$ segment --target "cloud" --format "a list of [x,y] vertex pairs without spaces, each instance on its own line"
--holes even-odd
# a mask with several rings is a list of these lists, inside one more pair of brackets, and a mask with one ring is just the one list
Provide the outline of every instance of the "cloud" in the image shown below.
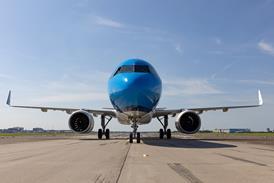
[[258,48],[262,51],[268,54],[273,55],[274,55],[274,49],[273,45],[272,45],[268,43],[263,40],[261,40],[258,44]]
[[214,38],[214,40],[217,45],[221,45],[222,44],[222,40],[219,38]]
[[72,93],[60,93],[53,95],[48,95],[37,98],[32,99],[33,102],[40,103],[53,103],[70,102],[77,102],[96,101],[104,101],[108,99],[108,97],[106,93],[104,92],[98,92],[90,91],[90,92]]
[[112,20],[108,18],[104,18],[99,16],[96,16],[95,19],[94,18],[96,24],[98,25],[114,28],[121,28],[125,27],[125,25],[117,21]]
[[182,78],[180,79],[174,79],[164,80],[163,83],[164,89],[163,94],[167,96],[176,96],[193,95],[212,94],[218,94],[222,93],[221,91],[216,88],[211,84],[210,84],[208,80],[204,79],[188,79]]
[[3,74],[0,73],[0,79],[12,79],[13,77],[11,75]]
[[215,55],[222,55],[226,53],[224,51],[216,50],[214,51],[208,51],[207,53]]
[[102,101],[108,101],[107,88],[107,84],[108,78],[110,74],[105,72],[98,71],[94,71],[89,73],[82,73],[74,72],[69,74],[65,74],[58,80],[53,80],[46,82],[41,83],[36,87],[39,94],[32,97],[31,101],[36,104],[59,103],[72,103],[76,102],[77,103],[81,102]]
[[216,76],[224,73],[231,68],[233,64],[227,64],[229,65],[225,65],[222,69],[220,69],[216,72],[211,75],[211,79],[216,79]]
[[177,44],[175,45],[175,49],[178,53],[182,54],[183,52],[183,50],[181,44]]
[[274,84],[274,80],[267,80],[269,81],[265,80],[239,80],[240,83],[255,84],[265,85],[269,85],[273,86]]

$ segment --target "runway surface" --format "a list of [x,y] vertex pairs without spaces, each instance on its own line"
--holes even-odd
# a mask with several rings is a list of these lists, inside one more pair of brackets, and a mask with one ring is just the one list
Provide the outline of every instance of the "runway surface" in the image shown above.
[[35,182],[43,183],[50,182],[88,183],[99,182],[123,183],[132,182],[155,182],[159,183],[164,182],[194,182],[198,183],[205,182],[274,182],[274,147],[257,144],[251,144],[243,142],[211,141],[188,139],[182,139],[162,140],[147,138],[143,139],[141,144],[129,144],[127,139],[99,140],[85,137],[77,137],[72,139],[58,140],[53,140],[0,145],[0,182],[18,183]]

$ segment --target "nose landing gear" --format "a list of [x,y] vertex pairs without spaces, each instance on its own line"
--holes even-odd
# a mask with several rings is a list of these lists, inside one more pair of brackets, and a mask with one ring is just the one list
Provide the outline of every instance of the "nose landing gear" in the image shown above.
[[133,139],[135,138],[137,143],[140,143],[140,132],[137,132],[138,126],[136,123],[137,122],[134,122],[131,127],[133,128],[133,132],[129,134],[129,143],[133,143]]

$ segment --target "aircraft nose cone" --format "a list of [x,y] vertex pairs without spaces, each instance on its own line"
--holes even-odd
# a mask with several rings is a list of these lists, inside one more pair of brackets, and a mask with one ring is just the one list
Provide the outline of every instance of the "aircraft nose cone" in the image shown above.
[[125,88],[128,89],[139,90],[143,88],[145,85],[146,87],[148,83],[148,79],[144,77],[140,76],[132,76],[130,77],[125,77],[124,76],[123,81],[125,85]]
[[118,75],[113,82],[117,81],[117,85],[113,84],[110,93],[110,98],[114,106],[118,107],[122,111],[130,111],[134,110],[145,111],[147,112],[152,110],[152,109],[157,103],[160,97],[161,89],[161,83],[156,79],[152,76],[148,74],[138,73],[139,74],[130,74]]

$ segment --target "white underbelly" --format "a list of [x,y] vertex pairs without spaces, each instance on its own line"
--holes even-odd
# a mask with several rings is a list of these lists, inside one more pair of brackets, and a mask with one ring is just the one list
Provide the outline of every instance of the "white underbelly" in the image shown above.
[[117,116],[118,121],[122,124],[124,124],[128,125],[132,124],[136,122],[138,125],[147,124],[151,121],[152,117],[152,112],[148,113],[140,111],[129,111],[122,113],[118,113]]

